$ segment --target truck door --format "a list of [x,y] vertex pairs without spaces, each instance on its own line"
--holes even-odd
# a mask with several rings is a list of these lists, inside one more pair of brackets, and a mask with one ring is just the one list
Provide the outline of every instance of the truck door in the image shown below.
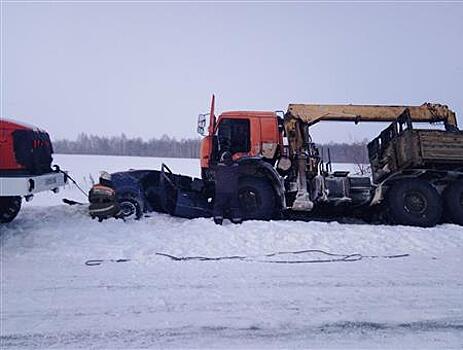
[[243,153],[248,154],[251,150],[250,123],[250,119],[234,119],[229,118],[225,119],[222,119],[219,124],[217,130],[218,146],[219,150],[218,155],[218,160],[225,150],[226,151],[236,154]]

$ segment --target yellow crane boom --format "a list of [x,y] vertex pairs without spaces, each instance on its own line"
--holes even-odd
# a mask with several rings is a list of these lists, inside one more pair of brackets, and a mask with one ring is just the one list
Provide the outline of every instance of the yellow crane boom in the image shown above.
[[428,103],[418,106],[398,106],[376,105],[330,105],[308,104],[290,104],[286,113],[284,123],[292,153],[300,153],[304,143],[308,136],[306,128],[311,126],[321,121],[352,121],[356,123],[361,122],[393,122],[407,112],[412,122],[444,122],[445,126],[447,130],[458,130],[457,123],[456,114],[445,105]]
[[288,108],[287,115],[293,118],[298,119],[309,126],[321,121],[343,121],[366,122],[393,122],[407,110],[412,121],[419,122],[444,122],[447,126],[457,128],[456,114],[446,106],[439,104],[424,103],[422,106],[397,106],[375,105],[328,105],[306,104],[290,104]]

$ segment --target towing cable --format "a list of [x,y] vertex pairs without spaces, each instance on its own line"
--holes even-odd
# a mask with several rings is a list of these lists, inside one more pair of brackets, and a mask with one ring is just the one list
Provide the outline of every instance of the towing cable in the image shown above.
[[[365,255],[357,253],[349,254],[344,254],[332,253],[318,249],[308,249],[310,250],[276,252],[268,254],[256,256],[242,256],[238,255],[230,256],[208,257],[204,256],[175,256],[170,254],[157,252],[154,253],[155,255],[169,258],[169,259],[177,262],[194,261],[211,261],[232,260],[236,260],[248,262],[274,263],[279,264],[300,264],[323,263],[346,262],[355,262],[364,259],[391,259],[408,257],[410,254],[382,255]],[[298,260],[264,260],[267,258],[271,258],[276,256],[305,254],[306,253],[319,253],[327,256],[330,258],[320,259]],[[104,263],[117,263],[135,261],[135,260],[122,258],[124,259],[95,259],[86,261],[84,265],[91,266],[98,266]]]
[[[57,172],[64,174],[65,178],[65,180],[68,179],[75,185],[84,196],[88,199],[88,193],[82,189],[75,179],[74,179],[70,176],[68,172],[61,170],[59,166],[58,165],[54,165],[54,171]],[[66,199],[66,201],[71,202],[74,204],[82,204],[80,203],[69,200]],[[65,200],[64,198],[63,201]]]

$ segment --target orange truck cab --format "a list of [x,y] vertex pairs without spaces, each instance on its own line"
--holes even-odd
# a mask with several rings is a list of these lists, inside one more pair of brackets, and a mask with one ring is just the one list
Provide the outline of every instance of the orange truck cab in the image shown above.
[[[201,176],[206,188],[206,192],[213,196],[215,185],[215,170],[221,156],[224,152],[230,152],[233,158],[240,166],[240,187],[238,194],[243,207],[243,218],[257,218],[267,220],[279,215],[286,209],[286,201],[284,181],[279,171],[290,169],[282,165],[282,160],[289,161],[286,156],[287,148],[284,144],[284,129],[283,118],[279,116],[277,112],[259,111],[232,111],[221,113],[217,119],[214,113],[214,105],[215,99],[213,95],[210,114],[200,114],[198,120],[198,132],[204,137],[201,142],[200,152]],[[209,124],[206,133],[207,116],[209,116]]]
[[198,121],[198,132],[205,137],[202,140],[200,150],[200,162],[203,175],[218,162],[222,153],[226,151],[231,152],[234,160],[239,160],[243,158],[255,157],[259,157],[273,164],[276,160],[283,150],[283,119],[278,116],[276,112],[260,111],[232,111],[221,113],[217,119],[214,114],[214,97],[212,101],[208,131],[205,136],[206,114],[200,115]]

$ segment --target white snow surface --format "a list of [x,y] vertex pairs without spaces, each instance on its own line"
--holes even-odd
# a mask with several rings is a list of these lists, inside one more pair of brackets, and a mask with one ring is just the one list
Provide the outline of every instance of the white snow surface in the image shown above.
[[[139,221],[109,220],[99,223],[88,218],[86,205],[70,207],[59,202],[64,197],[85,201],[73,185],[58,194],[39,194],[31,203],[26,203],[15,221],[1,227],[1,348],[316,348],[463,348],[463,280],[462,267],[463,227],[448,224],[428,229],[398,226],[369,225],[358,223],[274,221],[267,222],[249,221],[237,226],[227,222],[221,227],[206,219],[189,220],[153,213]],[[97,180],[99,170],[117,171],[132,168],[158,169],[163,160],[175,171],[198,176],[199,160],[159,159],[154,158],[56,155],[54,161],[70,172],[86,191],[91,185],[89,173]],[[321,252],[265,257],[261,255],[282,251],[297,251],[317,248],[332,253],[374,255],[411,254],[407,257],[391,259],[366,258],[353,262],[282,264],[273,262],[284,261],[327,259]],[[206,256],[211,257],[241,255],[255,257],[247,260],[196,261],[173,261],[155,252],[184,256]],[[108,259],[98,266],[84,265],[88,259]],[[122,258],[131,260],[126,262],[110,262]]]

